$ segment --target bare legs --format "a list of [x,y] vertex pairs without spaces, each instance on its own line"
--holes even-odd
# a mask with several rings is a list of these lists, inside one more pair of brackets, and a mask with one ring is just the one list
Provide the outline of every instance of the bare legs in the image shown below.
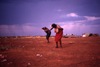
[[48,34],[47,32],[46,38],[48,43],[50,43],[49,40],[51,33],[50,31]]
[[60,42],[60,47],[62,47],[62,43],[61,38],[59,42]]
[[46,36],[47,41],[49,44],[49,38],[50,37]]
[[60,47],[62,47],[62,43],[61,39],[57,42],[56,43],[56,48],[58,48],[58,42],[60,45]]
[[56,42],[56,48],[58,48],[58,42]]

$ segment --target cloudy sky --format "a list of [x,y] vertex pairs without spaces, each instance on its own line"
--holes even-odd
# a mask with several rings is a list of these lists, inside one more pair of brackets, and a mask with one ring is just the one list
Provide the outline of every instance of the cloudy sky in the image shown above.
[[[100,34],[100,4],[100,0],[0,0],[0,36],[27,36],[34,35],[32,36],[39,35],[45,35],[45,33],[41,28],[45,26],[49,28],[51,27],[49,26],[53,23],[59,24],[60,26],[64,28],[64,35],[67,34],[75,34],[80,35],[84,33],[96,33]],[[53,30],[52,31],[52,35],[54,35],[55,34]]]

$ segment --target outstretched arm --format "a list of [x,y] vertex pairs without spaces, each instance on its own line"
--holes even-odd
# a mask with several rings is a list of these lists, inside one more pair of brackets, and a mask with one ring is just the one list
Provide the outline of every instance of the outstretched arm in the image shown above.
[[54,28],[49,29],[52,30]]

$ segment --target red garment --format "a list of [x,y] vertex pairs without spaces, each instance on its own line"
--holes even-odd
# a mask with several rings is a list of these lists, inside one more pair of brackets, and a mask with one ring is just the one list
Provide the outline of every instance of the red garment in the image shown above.
[[63,30],[59,30],[58,34],[57,32],[55,36],[55,41],[57,42],[62,38],[63,34]]

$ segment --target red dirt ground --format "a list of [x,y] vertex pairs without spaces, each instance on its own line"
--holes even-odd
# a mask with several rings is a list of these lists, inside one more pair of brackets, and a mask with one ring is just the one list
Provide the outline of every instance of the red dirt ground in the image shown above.
[[54,38],[50,38],[50,43],[47,43],[45,38],[44,37],[36,38],[38,37],[34,37],[30,38],[0,38],[0,67],[100,67],[100,37],[94,37],[78,38],[62,38],[63,46],[62,48],[58,47],[60,48],[55,48],[55,45]]

